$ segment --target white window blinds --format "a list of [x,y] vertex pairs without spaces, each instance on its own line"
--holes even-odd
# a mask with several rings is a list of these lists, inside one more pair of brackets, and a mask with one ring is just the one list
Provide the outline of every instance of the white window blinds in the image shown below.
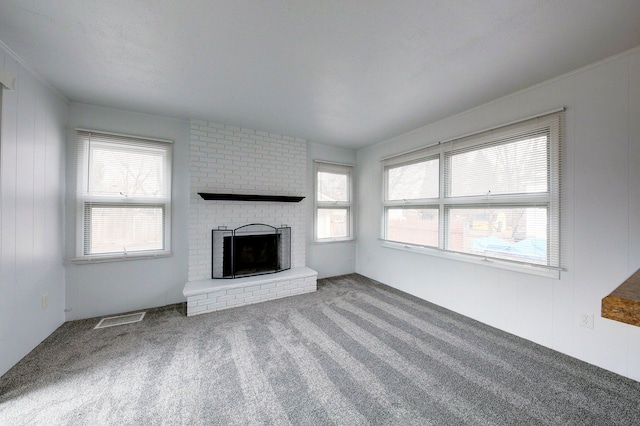
[[164,253],[170,251],[171,173],[171,142],[81,130],[77,130],[77,184],[76,189],[78,236],[78,257],[99,256],[120,256],[132,254],[145,254]]
[[560,178],[561,114],[557,112],[466,137],[443,142],[422,150],[384,160],[385,178],[384,220],[383,239],[404,244],[435,248],[439,250],[555,269],[560,268]]

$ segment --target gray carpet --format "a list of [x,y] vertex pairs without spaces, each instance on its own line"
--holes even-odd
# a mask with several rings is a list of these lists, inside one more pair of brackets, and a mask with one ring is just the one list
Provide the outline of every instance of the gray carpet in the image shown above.
[[0,379],[0,425],[60,424],[146,424],[314,424],[360,425],[365,424],[435,425],[454,424],[541,424],[640,425],[640,384],[479,323],[354,274],[320,281],[318,292],[191,318],[184,317],[183,304],[148,312],[143,322],[93,331],[98,319],[67,322]]

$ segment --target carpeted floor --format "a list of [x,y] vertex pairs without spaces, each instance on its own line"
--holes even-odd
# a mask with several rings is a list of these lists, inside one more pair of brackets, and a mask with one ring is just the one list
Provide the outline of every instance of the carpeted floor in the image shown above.
[[0,379],[0,425],[66,424],[75,425],[232,424],[337,424],[344,425],[377,424],[421,425],[470,424],[541,424],[640,425],[640,384],[482,324],[354,274],[320,281],[318,292],[190,318],[185,317],[182,305],[149,312],[141,323],[94,330],[98,319],[67,322]]

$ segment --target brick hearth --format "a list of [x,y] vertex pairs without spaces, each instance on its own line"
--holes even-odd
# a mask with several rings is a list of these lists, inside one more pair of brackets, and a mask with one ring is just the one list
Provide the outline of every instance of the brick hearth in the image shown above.
[[183,291],[184,296],[187,297],[187,316],[191,316],[281,298],[299,294],[312,292],[317,290],[317,272],[307,267],[299,267],[277,273],[236,279],[212,279],[191,281],[186,284]]

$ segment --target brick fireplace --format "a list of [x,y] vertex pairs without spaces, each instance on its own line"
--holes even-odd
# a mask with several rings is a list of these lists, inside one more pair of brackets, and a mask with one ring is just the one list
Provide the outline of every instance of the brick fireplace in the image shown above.
[[[200,296],[199,302],[203,300],[202,295],[221,291],[219,286],[209,282],[217,290],[203,291],[212,275],[212,254],[211,231],[222,226],[232,229],[254,223],[263,223],[276,227],[291,226],[291,271],[281,284],[291,290],[292,280],[298,285],[305,281],[302,292],[308,291],[312,279],[314,290],[317,273],[305,267],[305,244],[307,199],[294,203],[271,201],[263,202],[222,200],[212,201],[203,199],[198,193],[255,194],[259,195],[304,196],[306,191],[307,144],[305,140],[276,134],[219,124],[201,120],[190,120],[190,185],[188,282],[184,291],[186,298]],[[226,299],[209,304],[217,309],[235,306]],[[247,287],[255,286],[259,277],[240,278],[248,282]],[[277,287],[277,274],[271,274],[269,283]],[[252,295],[246,295],[247,303],[255,303]],[[239,292],[238,287],[224,289]],[[244,283],[238,282],[224,286],[234,286]],[[285,289],[279,294],[288,295]],[[222,297],[232,295],[225,293]],[[209,306],[203,302],[201,306]],[[199,292],[196,296],[193,291]]]

